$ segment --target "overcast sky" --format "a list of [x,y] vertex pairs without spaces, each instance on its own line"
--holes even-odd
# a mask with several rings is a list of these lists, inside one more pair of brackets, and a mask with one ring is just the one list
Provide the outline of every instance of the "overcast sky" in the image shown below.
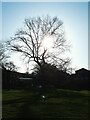
[[[64,24],[65,32],[67,40],[68,41],[70,42],[72,46],[71,48],[71,52],[70,56],[72,60],[72,66],[78,69],[83,67],[84,68],[88,69],[88,3],[86,2],[63,2],[65,3],[59,2],[44,3],[36,2],[33,3],[21,2],[10,3],[12,2],[4,3],[6,2],[2,3],[2,34],[3,40],[7,40],[14,35],[18,28],[21,28],[23,25],[24,19],[28,17],[33,17],[45,15],[56,16],[62,20]],[[19,64],[21,64],[20,61],[16,61],[16,59],[15,54],[13,58],[15,64],[22,66]]]

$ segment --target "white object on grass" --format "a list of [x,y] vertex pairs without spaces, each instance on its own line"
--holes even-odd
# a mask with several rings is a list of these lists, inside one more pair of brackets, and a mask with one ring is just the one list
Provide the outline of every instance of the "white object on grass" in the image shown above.
[[43,98],[45,98],[44,94],[42,97]]

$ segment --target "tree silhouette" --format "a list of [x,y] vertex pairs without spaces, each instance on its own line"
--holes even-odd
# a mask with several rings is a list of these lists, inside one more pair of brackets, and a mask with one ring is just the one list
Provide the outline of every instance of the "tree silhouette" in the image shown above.
[[0,66],[3,70],[4,69],[12,71],[16,71],[17,69],[17,68],[12,61],[8,61],[8,58],[11,56],[7,55],[6,50],[6,45],[5,47],[4,43],[0,43]]
[[[25,24],[24,28],[20,29],[16,32],[15,36],[13,37],[7,42],[9,47],[12,51],[15,51],[20,53],[24,56],[24,60],[26,60],[28,64],[29,63],[32,61],[33,61],[39,65],[40,67],[44,64],[46,63],[50,63],[54,65],[59,67],[64,68],[64,65],[66,65],[66,63],[69,63],[69,59],[64,58],[61,56],[69,47],[66,40],[64,36],[63,23],[59,18],[55,17],[51,18],[51,17],[47,15],[48,16],[43,17],[29,18],[25,19]],[[52,49],[51,52],[48,50],[50,48],[45,48],[43,45],[44,38],[48,36],[50,38],[51,36],[53,44],[51,48]],[[66,70],[66,67],[65,68]]]
[[4,68],[7,70],[12,71],[16,71],[17,69],[17,68],[12,61],[10,61],[5,63],[4,64]]
[[5,53],[5,51],[6,51],[3,43],[0,43],[0,67],[3,67],[4,69],[4,65],[6,62],[8,57]]
[[5,57],[3,46],[0,42],[0,64],[2,62]]

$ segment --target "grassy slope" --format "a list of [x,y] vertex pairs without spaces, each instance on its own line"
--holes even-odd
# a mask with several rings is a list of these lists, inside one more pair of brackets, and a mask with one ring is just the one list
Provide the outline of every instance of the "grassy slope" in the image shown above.
[[42,93],[47,97],[44,99],[43,100],[42,95],[37,92],[25,91],[21,90],[17,90],[3,91],[2,98],[3,96],[3,104],[2,108],[3,112],[3,118],[50,118],[48,119],[53,118],[56,120],[56,118],[60,118],[58,119],[65,118],[70,120],[74,119],[81,120],[88,120],[88,97],[89,95],[87,91],[73,91],[57,89],[58,90],[47,90],[49,91]]

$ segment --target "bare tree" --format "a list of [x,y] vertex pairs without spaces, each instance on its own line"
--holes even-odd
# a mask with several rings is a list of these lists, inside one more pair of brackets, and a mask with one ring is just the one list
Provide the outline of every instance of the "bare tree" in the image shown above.
[[[47,15],[47,16],[40,18],[42,17],[33,18],[29,18],[25,19],[25,25],[23,29],[18,30],[13,38],[11,38],[11,40],[7,42],[12,51],[20,52],[24,57],[25,61],[26,59],[28,64],[29,63],[32,61],[33,61],[39,65],[41,67],[43,64],[48,63],[55,64],[56,66],[60,66],[60,65],[64,66],[64,62],[68,61],[69,64],[69,62],[68,60],[62,57],[61,58],[61,54],[68,50],[68,46],[67,42],[64,36],[63,23],[59,18],[55,17],[51,18],[51,17]],[[50,48],[45,48],[45,46],[43,46],[43,42],[48,35],[48,38],[52,39],[52,44],[53,42],[51,49],[52,49],[51,51],[47,50]]]
[[7,57],[5,53],[4,45],[1,43],[0,44],[0,66],[2,66],[5,62]]
[[3,47],[1,43],[0,44],[0,62],[3,60],[4,56],[4,50],[2,49]]
[[14,64],[13,62],[9,61],[8,63],[7,61],[4,65],[4,66],[6,70],[15,71],[17,70],[17,68]]
[[4,43],[0,43],[0,67],[3,67],[1,68],[6,69],[12,71],[16,71],[17,69],[18,68],[14,65],[15,64],[7,59],[11,56],[6,55],[6,49]]

